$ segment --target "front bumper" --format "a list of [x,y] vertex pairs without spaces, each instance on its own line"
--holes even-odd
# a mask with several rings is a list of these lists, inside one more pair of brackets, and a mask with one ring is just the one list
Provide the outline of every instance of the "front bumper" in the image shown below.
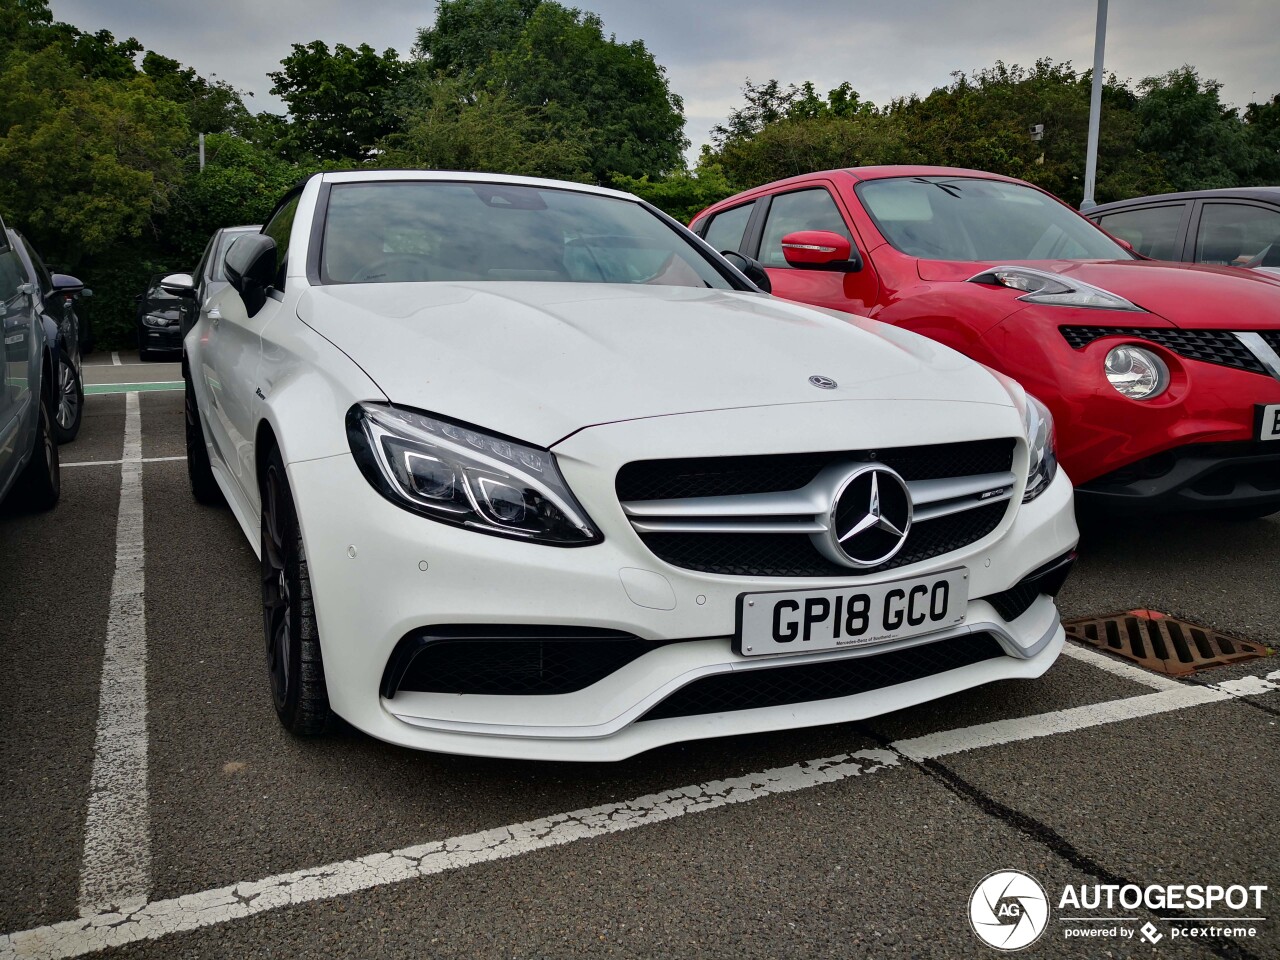
[[[1258,407],[1280,403],[1280,381],[1260,367],[1253,371],[1193,357],[1187,348],[1181,353],[1130,330],[1099,335],[1078,347],[1071,346],[1065,333],[1081,325],[1098,324],[1099,311],[1029,307],[1012,315],[984,337],[982,360],[1012,376],[1050,407],[1056,422],[1059,461],[1079,487],[1082,503],[1109,500],[1126,509],[1158,511],[1212,509],[1217,505],[1239,507],[1261,502],[1271,493],[1265,484],[1251,492],[1245,475],[1236,493],[1220,492],[1227,476],[1246,466],[1250,445],[1259,445]],[[1169,388],[1154,400],[1140,401],[1124,398],[1106,381],[1103,364],[1110,349],[1128,343],[1156,353],[1171,371]],[[1149,328],[1158,336],[1175,336],[1184,332],[1153,316],[1124,324]],[[1201,484],[1215,473],[1219,483]],[[1251,357],[1238,342],[1239,352]]]
[[[591,491],[582,500],[606,536],[602,544],[580,548],[558,548],[486,536],[414,516],[383,499],[370,487],[349,455],[290,464],[289,473],[304,535],[331,705],[342,718],[379,739],[419,749],[497,757],[567,760],[619,760],[663,744],[694,739],[851,721],[919,703],[997,679],[1039,676],[1052,664],[1064,640],[1054,600],[1042,595],[1009,622],[987,600],[1071,549],[1077,540],[1070,481],[1061,473],[1046,493],[1015,511],[997,530],[961,551],[869,576],[792,578],[738,577],[699,573],[665,564],[647,550],[618,508],[605,515],[599,487],[582,464],[585,441],[560,453],[562,468],[575,492]],[[599,680],[573,692],[531,696],[395,691],[384,686],[388,663],[403,637],[436,624],[545,626],[615,631],[644,640],[667,641]],[[970,573],[969,602],[963,622],[948,630],[868,648],[791,658],[743,658],[732,651],[739,593],[892,581],[962,565]],[[805,702],[666,717],[654,709],[690,683],[718,676],[853,659],[964,640],[982,633],[995,639],[998,655],[887,686]],[[696,441],[701,450],[715,443],[711,429]],[[944,438],[956,425],[941,423],[937,427]]]
[[1259,510],[1271,506],[1280,511],[1280,441],[1258,441],[1233,443],[1195,444],[1167,451],[1091,481],[1076,490],[1081,506],[1099,510],[1151,512],[1234,510]]
[[138,325],[138,333],[139,349],[158,352],[180,352],[182,348],[182,337],[179,325],[175,322],[172,326],[164,327],[152,327],[142,324]]

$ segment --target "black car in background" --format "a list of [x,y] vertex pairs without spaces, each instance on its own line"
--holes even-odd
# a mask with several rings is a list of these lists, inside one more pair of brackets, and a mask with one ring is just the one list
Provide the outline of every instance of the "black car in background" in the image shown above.
[[181,320],[183,301],[164,290],[160,283],[162,275],[152,276],[145,292],[137,296],[136,324],[139,358],[143,361],[148,361],[166,353],[179,354],[182,347]]
[[1280,272],[1280,186],[1204,190],[1151,196],[1103,204],[1083,212],[1085,216],[1115,236],[1129,242],[1138,253],[1159,260],[1250,267]]
[[44,309],[43,297],[20,251],[24,245],[21,236],[0,222],[0,324],[3,330],[0,361],[0,501],[12,495],[35,509],[48,509],[57,502],[60,490],[59,457],[55,432],[56,384],[60,330]]
[[75,309],[75,301],[81,296],[89,297],[92,293],[75,277],[59,273],[51,273],[27,239],[18,230],[10,230],[14,250],[30,288],[33,307],[44,319],[46,332],[55,362],[53,409],[53,436],[58,444],[68,443],[77,437],[82,420],[84,395],[82,375],[82,357],[86,331]]

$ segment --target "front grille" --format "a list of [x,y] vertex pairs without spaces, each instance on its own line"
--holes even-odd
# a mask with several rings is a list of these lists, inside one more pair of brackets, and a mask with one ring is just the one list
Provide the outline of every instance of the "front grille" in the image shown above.
[[616,488],[619,501],[636,501],[738,495],[800,489],[831,463],[850,461],[877,461],[891,467],[909,481],[994,473],[1011,469],[1014,445],[1011,438],[923,446],[804,454],[789,454],[637,461],[624,465],[617,474]]
[[988,535],[998,527],[1008,506],[1008,502],[999,502],[912,525],[903,548],[890,560],[874,568],[856,570],[830,562],[815,549],[809,537],[802,534],[705,534],[664,533],[640,535],[643,542],[659,558],[676,566],[707,573],[740,576],[805,577],[845,577],[888,570],[934,557],[959,549]]
[[693,681],[650,709],[641,721],[701,715],[803,703],[846,697],[936,675],[1006,655],[994,637],[987,633],[965,635],[925,645],[870,656],[719,674]]
[[[1132,328],[1077,326],[1062,326],[1059,330],[1071,347],[1079,349],[1098,339],[1109,336],[1119,336],[1146,339],[1186,358],[1267,375],[1268,371],[1258,359],[1230,330],[1186,330],[1163,328]],[[1261,336],[1274,346],[1278,335],[1274,332],[1264,332]]]
[[383,696],[392,697],[399,691],[456,694],[518,695],[549,695],[570,693],[586,688],[649,652],[674,641],[647,641],[619,631],[566,627],[440,626],[412,633],[403,638],[390,659],[383,684]]
[[1266,343],[1276,352],[1280,354],[1280,329],[1267,331],[1260,331],[1259,334]]

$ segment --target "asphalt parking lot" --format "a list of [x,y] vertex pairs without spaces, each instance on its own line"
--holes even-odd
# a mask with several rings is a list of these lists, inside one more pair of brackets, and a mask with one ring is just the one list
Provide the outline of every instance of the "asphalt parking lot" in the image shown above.
[[[1274,957],[1280,954],[1280,829],[1274,815],[1280,749],[1280,659],[1261,659],[1174,682],[1074,645],[1041,680],[998,684],[864,723],[670,746],[615,765],[534,764],[411,753],[346,729],[320,741],[295,741],[278,726],[267,694],[255,557],[230,512],[194,504],[187,485],[177,364],[117,365],[100,356],[84,377],[89,388],[81,437],[63,448],[63,502],[46,516],[0,511],[0,957],[78,956],[104,948],[117,957],[333,956],[338,957],[993,957],[968,926],[970,893],[987,874],[1010,867],[1032,874],[1049,894],[1053,916],[1028,956]],[[1088,525],[1078,568],[1059,604],[1067,617],[1143,607],[1165,611],[1280,648],[1280,518],[1250,523],[1126,519]],[[1064,887],[1100,884],[1267,885],[1257,910],[1057,909]],[[104,649],[128,639],[145,670],[145,688],[121,688]],[[121,480],[140,469],[137,498]]]

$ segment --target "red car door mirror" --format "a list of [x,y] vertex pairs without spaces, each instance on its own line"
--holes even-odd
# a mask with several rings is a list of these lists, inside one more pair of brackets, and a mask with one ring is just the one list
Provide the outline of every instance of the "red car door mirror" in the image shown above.
[[781,242],[784,257],[790,266],[801,269],[822,270],[841,272],[855,272],[862,269],[862,260],[853,248],[849,239],[831,231],[815,230],[793,232],[784,236]]

